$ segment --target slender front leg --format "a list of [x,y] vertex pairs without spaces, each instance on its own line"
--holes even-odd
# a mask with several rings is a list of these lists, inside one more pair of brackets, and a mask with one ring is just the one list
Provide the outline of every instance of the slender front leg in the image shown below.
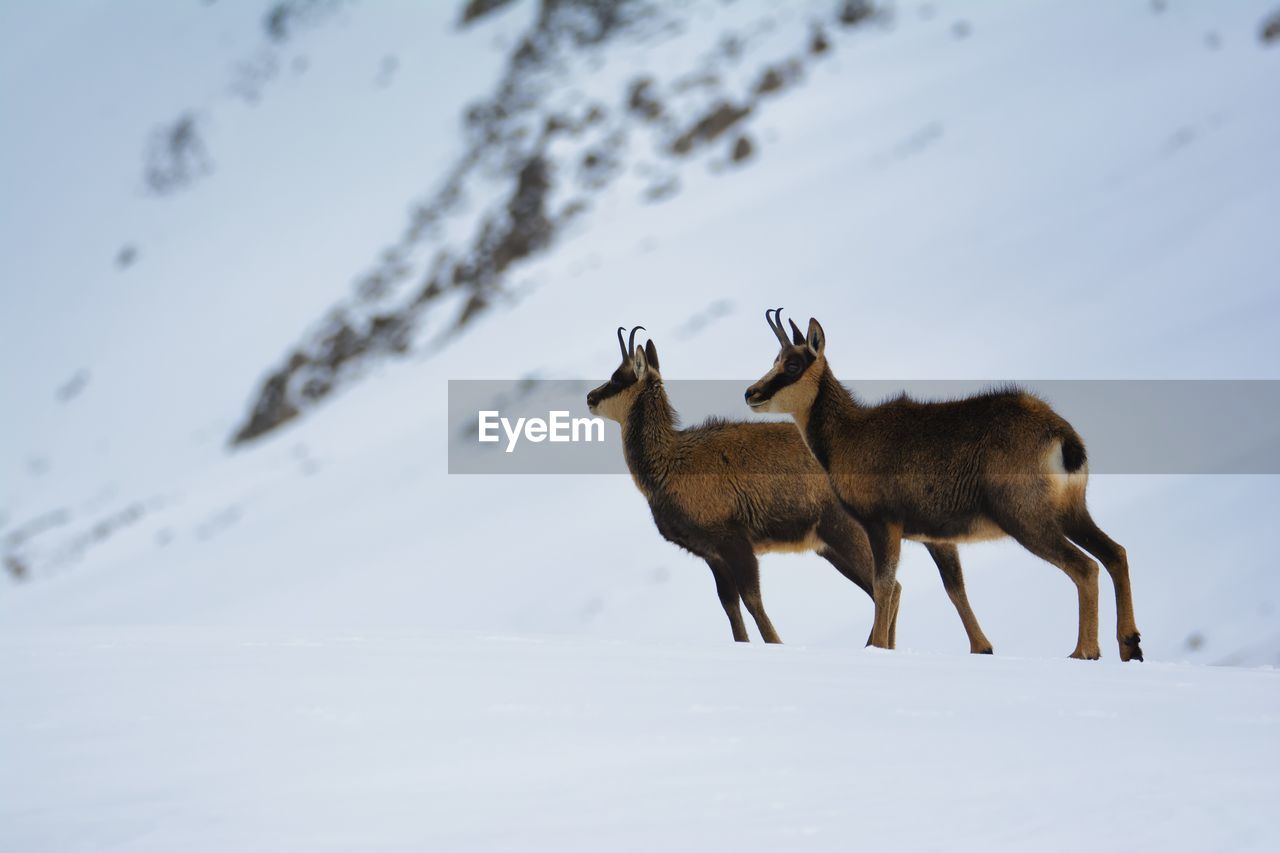
[[875,614],[870,645],[887,649],[893,646],[892,628],[894,623],[896,594],[899,588],[896,579],[896,569],[900,552],[901,530],[899,526],[882,522],[865,523],[874,561],[873,594]]
[[896,649],[896,627],[899,610],[901,592],[902,588],[900,583],[895,582],[894,590],[892,598],[892,615],[889,630],[889,649]]
[[739,594],[730,567],[722,561],[716,558],[708,558],[707,562],[711,569],[715,580],[718,597],[729,620],[734,642],[750,642],[742,617],[739,602]]
[[728,547],[721,552],[722,559],[731,567],[741,600],[755,621],[765,643],[781,643],[781,640],[764,610],[760,588],[758,561],[749,543],[743,542]]
[[926,547],[938,569],[946,591],[962,621],[971,646],[971,654],[991,654],[994,649],[982,630],[967,598],[958,551],[955,545],[947,544],[926,543]]

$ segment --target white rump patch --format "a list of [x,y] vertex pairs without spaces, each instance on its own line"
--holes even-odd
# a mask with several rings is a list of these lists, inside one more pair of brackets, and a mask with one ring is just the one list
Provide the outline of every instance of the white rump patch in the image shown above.
[[1049,444],[1042,461],[1052,489],[1057,494],[1064,494],[1076,491],[1082,491],[1087,483],[1088,475],[1087,463],[1075,472],[1067,472],[1063,463],[1062,448],[1062,443],[1061,439],[1055,439]]

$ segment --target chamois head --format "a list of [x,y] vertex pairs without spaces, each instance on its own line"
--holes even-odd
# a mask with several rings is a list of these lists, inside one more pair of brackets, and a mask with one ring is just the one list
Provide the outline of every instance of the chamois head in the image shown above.
[[813,403],[824,364],[825,334],[816,319],[810,318],[807,335],[802,333],[793,320],[789,320],[793,338],[788,339],[781,320],[781,308],[766,311],[766,320],[780,343],[781,348],[770,371],[745,391],[746,403],[754,410],[782,413],[805,412]]
[[632,328],[628,343],[623,342],[624,327],[618,327],[617,334],[622,360],[607,382],[590,391],[587,396],[587,404],[591,413],[605,417],[620,423],[624,422],[643,384],[660,378],[658,356],[652,339],[642,346],[635,346],[635,334],[645,327]]

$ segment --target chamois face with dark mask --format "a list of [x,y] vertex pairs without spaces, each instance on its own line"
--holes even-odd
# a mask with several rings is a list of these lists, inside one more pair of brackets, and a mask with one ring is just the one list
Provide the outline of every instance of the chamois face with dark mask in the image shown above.
[[781,348],[770,370],[745,391],[745,401],[755,411],[791,414],[807,411],[813,402],[825,363],[823,352],[825,339],[822,329],[815,319],[810,320],[808,335],[803,334],[793,320],[789,321],[793,337],[789,341],[779,319],[770,321],[770,327],[779,341]]
[[588,409],[592,413],[624,424],[643,383],[657,376],[658,360],[656,349],[652,341],[648,341],[643,348],[636,349],[635,344],[636,333],[645,329],[639,326],[632,329],[628,344],[623,341],[624,327],[618,327],[617,338],[622,359],[620,364],[607,381],[589,392],[587,396]]

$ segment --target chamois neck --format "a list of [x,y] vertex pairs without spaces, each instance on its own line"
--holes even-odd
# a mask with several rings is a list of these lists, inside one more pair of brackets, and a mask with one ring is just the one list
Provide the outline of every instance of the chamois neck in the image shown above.
[[839,434],[848,429],[852,422],[857,420],[863,408],[850,391],[835,378],[828,366],[824,362],[812,404],[807,411],[794,413],[794,417],[801,433],[818,462],[825,470],[830,468],[830,450]]
[[625,457],[629,468],[639,488],[648,495],[661,489],[666,481],[672,460],[672,448],[677,435],[677,418],[660,379],[650,379],[640,391],[622,427]]

